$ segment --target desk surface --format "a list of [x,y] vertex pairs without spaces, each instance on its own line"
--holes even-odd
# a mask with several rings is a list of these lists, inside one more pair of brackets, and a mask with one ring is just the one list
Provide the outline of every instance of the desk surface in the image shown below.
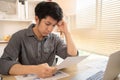
[[[69,74],[69,76],[64,78],[58,79],[61,80],[81,80],[79,79],[83,80],[85,80],[77,76],[79,73],[86,74],[84,75],[91,76],[89,75],[84,73],[85,71],[89,72],[86,70],[94,69],[95,70],[99,70],[97,69],[96,68],[97,65],[99,66],[99,69],[101,69],[100,66],[104,69],[106,67],[100,64],[103,63],[105,60],[107,64],[108,57],[96,55],[92,55],[90,56],[81,62],[80,63],[80,64],[75,65],[62,70],[64,72],[68,74]],[[3,76],[3,80],[14,80],[16,79],[12,76]],[[94,66],[94,62],[96,64],[97,61],[98,63],[99,64],[95,65]],[[94,71],[91,71],[89,74],[92,72],[95,73]]]

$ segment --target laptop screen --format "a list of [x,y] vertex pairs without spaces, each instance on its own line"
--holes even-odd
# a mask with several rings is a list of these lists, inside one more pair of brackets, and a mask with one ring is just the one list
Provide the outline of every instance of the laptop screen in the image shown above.
[[115,79],[118,75],[120,72],[120,51],[116,52],[111,55],[110,55],[107,65],[104,75],[103,80],[115,80]]

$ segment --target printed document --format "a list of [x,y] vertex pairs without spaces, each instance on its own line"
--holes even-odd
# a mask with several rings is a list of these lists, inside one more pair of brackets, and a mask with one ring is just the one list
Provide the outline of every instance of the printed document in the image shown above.
[[68,57],[62,62],[58,65],[54,66],[59,70],[60,69],[66,68],[72,65],[74,65],[78,63],[87,57],[89,56],[76,56],[74,57]]
[[59,71],[55,73],[52,77],[44,78],[38,78],[37,75],[33,74],[23,75],[15,76],[16,80],[57,80],[61,78],[68,77],[70,75],[66,73],[61,71]]

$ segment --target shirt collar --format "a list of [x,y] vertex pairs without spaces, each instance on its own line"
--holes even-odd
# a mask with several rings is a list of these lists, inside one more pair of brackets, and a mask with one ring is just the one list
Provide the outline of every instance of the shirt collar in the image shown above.
[[[34,33],[33,31],[33,27],[35,27],[35,24],[31,24],[28,28],[27,32],[27,36],[31,37],[36,35]],[[51,36],[49,35],[51,34],[48,34],[48,35],[43,38],[46,39]]]
[[32,29],[35,25],[36,24],[32,24],[28,27],[27,32],[27,36],[34,36],[35,35]]

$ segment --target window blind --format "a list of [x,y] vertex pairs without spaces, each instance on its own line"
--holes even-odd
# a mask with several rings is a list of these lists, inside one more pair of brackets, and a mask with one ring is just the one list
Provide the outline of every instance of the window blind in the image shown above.
[[[109,55],[115,52],[120,50],[120,0],[96,0],[96,26],[93,28],[86,28],[82,29],[80,28],[76,28],[76,30],[73,30],[72,33],[74,35],[74,39],[78,48],[82,50],[90,51],[94,53],[94,52],[97,53],[107,55]],[[86,23],[88,22],[87,21],[89,20],[84,20],[84,22],[79,22],[81,21],[81,17],[75,16],[79,18],[78,21],[81,26],[83,25],[83,23],[87,24],[88,27],[89,26],[91,25]],[[86,19],[90,19],[88,17],[90,16],[84,16],[86,14],[80,14],[85,12],[84,11],[82,12],[78,12],[80,13],[79,16],[82,16]],[[92,0],[88,0],[90,1]],[[85,3],[84,5],[86,5]]]
[[101,12],[98,12],[99,17],[100,16],[99,20],[100,18],[98,25],[99,25],[98,29],[100,32],[102,36],[101,40],[99,40],[99,45],[101,45],[101,48],[99,48],[106,52],[107,54],[112,53],[116,51],[120,50],[120,0],[99,0],[99,5],[98,3],[99,10],[97,10]]

